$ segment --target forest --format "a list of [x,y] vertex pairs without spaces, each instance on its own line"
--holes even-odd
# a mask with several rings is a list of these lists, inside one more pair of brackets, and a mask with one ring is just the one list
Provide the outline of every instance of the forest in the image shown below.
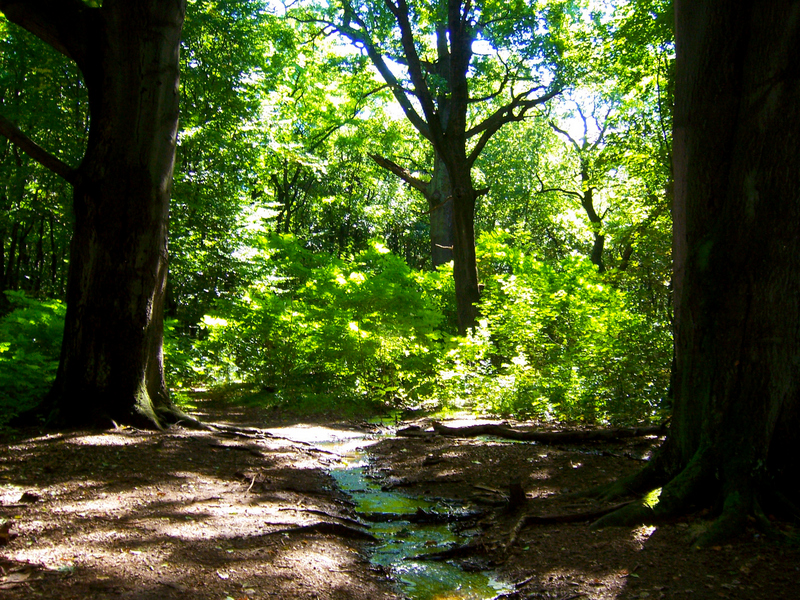
[[[375,20],[355,29],[330,7],[234,0],[189,3],[181,42],[180,115],[173,191],[169,209],[169,268],[165,306],[165,370],[172,398],[181,404],[191,388],[247,384],[260,401],[293,410],[347,411],[457,407],[489,414],[599,423],[660,422],[668,412],[671,342],[670,139],[674,52],[670,14],[665,3],[551,3],[484,6],[490,26],[470,34],[475,56],[468,78],[467,149],[475,156],[469,173],[479,194],[474,203],[474,260],[482,292],[469,328],[459,321],[453,262],[453,214],[444,164],[431,144],[391,93],[413,87],[399,39],[381,41],[391,15],[362,13]],[[34,404],[47,392],[58,367],[74,212],[71,186],[3,138],[0,289],[4,290],[0,382],[3,419]],[[88,94],[76,65],[24,30],[4,22],[3,27],[3,116],[70,165],[79,164],[89,135]],[[413,30],[421,60],[434,62],[437,15],[431,12]],[[386,81],[359,37],[369,33],[380,63],[398,87]],[[427,76],[431,94],[441,105],[444,92],[432,70]]]
[[[704,588],[712,598],[791,598],[800,513],[800,376],[800,256],[798,176],[800,6],[790,0],[0,0],[0,445],[0,547],[0,587],[14,596],[169,598],[415,598],[666,598]],[[692,561],[679,549],[690,546],[703,557]]]

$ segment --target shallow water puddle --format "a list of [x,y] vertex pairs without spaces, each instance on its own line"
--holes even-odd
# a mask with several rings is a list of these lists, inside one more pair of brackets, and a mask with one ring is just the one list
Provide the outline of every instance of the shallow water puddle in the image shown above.
[[348,495],[356,505],[356,512],[368,525],[370,532],[381,541],[371,549],[371,562],[387,568],[397,579],[401,593],[411,600],[489,600],[513,588],[493,578],[491,572],[466,572],[457,566],[437,561],[412,560],[420,555],[439,552],[467,542],[468,538],[457,534],[449,524],[434,524],[412,523],[403,519],[388,520],[401,515],[412,515],[421,510],[431,513],[454,515],[467,511],[470,507],[453,505],[444,501],[409,496],[395,491],[382,490],[380,484],[369,475],[367,447],[387,436],[370,434],[354,431],[302,425],[270,430],[274,434],[313,445],[342,457],[342,464],[330,472],[340,489]]
[[380,484],[369,475],[367,447],[387,436],[370,434],[354,431],[301,425],[268,430],[274,434],[310,444],[343,457],[342,464],[330,472],[340,489],[348,495],[356,505],[356,511],[368,525],[370,532],[381,541],[371,549],[371,561],[388,569],[398,581],[401,593],[411,600],[489,600],[513,588],[493,578],[491,572],[466,572],[457,566],[437,561],[412,560],[420,555],[439,552],[467,542],[468,538],[457,534],[449,524],[434,524],[412,523],[403,519],[387,520],[400,515],[411,515],[421,510],[431,513],[454,515],[467,511],[470,507],[454,505],[445,501],[408,496],[398,492],[382,490]]
[[470,507],[453,505],[443,501],[408,496],[394,491],[383,491],[378,483],[369,477],[365,451],[357,450],[349,455],[350,464],[330,471],[341,490],[348,494],[355,503],[357,512],[369,525],[370,530],[380,541],[372,550],[371,561],[388,568],[398,580],[402,592],[411,600],[488,600],[512,588],[494,579],[488,572],[465,572],[457,566],[437,561],[413,560],[421,555],[439,552],[467,542],[467,538],[454,532],[451,525],[414,523],[402,519],[383,521],[403,515],[412,515],[421,510],[431,513],[454,515],[467,511]]

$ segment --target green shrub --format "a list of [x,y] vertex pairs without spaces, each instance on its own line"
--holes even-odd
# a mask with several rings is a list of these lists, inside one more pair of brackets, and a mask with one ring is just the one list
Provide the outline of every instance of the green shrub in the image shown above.
[[15,414],[33,406],[48,390],[57,371],[66,309],[62,302],[55,300],[39,300],[27,296],[22,292],[6,291],[5,295],[13,308],[0,319],[0,412],[0,423],[6,421]]
[[639,312],[625,292],[608,283],[586,258],[573,256],[557,262],[544,262],[514,246],[508,234],[500,232],[481,236],[478,246],[479,264],[485,284],[479,326],[449,353],[443,366],[442,395],[452,402],[469,404],[483,411],[499,414],[591,422],[635,422],[662,418],[661,406],[668,387],[672,352],[670,323],[658,323]]
[[215,312],[204,317],[199,345],[201,358],[192,358],[193,368],[208,382],[250,381],[275,392],[275,403],[324,410],[379,404],[395,406],[415,403],[432,392],[440,353],[446,337],[440,329],[445,323],[441,305],[451,278],[446,272],[422,274],[413,271],[399,258],[377,243],[348,259],[307,251],[291,235],[265,238],[258,259],[264,267],[260,284],[250,286],[237,300],[220,302]]

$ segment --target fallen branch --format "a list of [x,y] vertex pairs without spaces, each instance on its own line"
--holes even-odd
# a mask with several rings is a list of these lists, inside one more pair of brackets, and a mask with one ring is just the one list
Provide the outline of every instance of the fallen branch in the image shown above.
[[666,433],[665,425],[629,428],[601,429],[592,430],[536,431],[514,429],[504,425],[486,424],[457,428],[449,427],[435,421],[432,425],[434,431],[424,431],[418,427],[399,430],[396,434],[407,437],[428,437],[434,435],[469,438],[485,435],[521,441],[528,441],[552,444],[611,441],[651,435],[662,435]]
[[446,476],[440,476],[440,477],[425,479],[404,479],[391,482],[381,487],[381,491],[391,491],[398,488],[417,486],[424,486],[436,484],[451,484],[464,482],[464,478],[454,478]]
[[341,521],[355,527],[363,527],[363,524],[353,519],[328,513],[324,511],[316,509],[304,508],[284,507],[279,509],[279,511],[287,511],[298,512],[320,516]]
[[523,514],[515,521],[506,537],[505,543],[488,545],[483,540],[470,542],[464,545],[456,546],[443,551],[415,556],[412,560],[443,561],[461,558],[465,558],[478,554],[490,556],[492,565],[498,565],[504,563],[510,550],[516,542],[521,531],[531,525],[584,522],[593,521],[625,506],[631,502],[627,502],[602,509],[580,513],[575,513],[545,516]]
[[409,557],[405,560],[422,561],[434,561],[438,562],[461,558],[467,558],[477,554],[489,554],[485,545],[479,542],[471,542],[464,545],[455,546],[446,550],[438,552],[421,554],[411,557]]
[[254,456],[262,458],[266,455],[256,448],[248,446],[227,444],[223,444],[218,442],[212,442],[208,444],[211,448],[227,450],[238,450],[247,452]]
[[596,510],[577,513],[570,513],[546,516],[528,514],[524,514],[520,519],[523,523],[522,528],[531,525],[571,523],[593,521],[605,515],[613,512],[631,503],[631,501],[616,504],[616,505]]
[[431,524],[450,523],[469,520],[482,516],[482,511],[475,511],[460,513],[439,513],[432,511],[428,511],[418,508],[416,512],[412,513],[369,513],[357,512],[356,514],[363,520],[375,523],[379,522],[384,523],[399,521],[413,523],[422,523]]
[[291,535],[314,533],[330,534],[349,539],[377,542],[378,540],[375,536],[363,530],[337,523],[327,522],[320,522],[312,524],[299,526],[269,532],[263,535],[267,536],[284,534]]

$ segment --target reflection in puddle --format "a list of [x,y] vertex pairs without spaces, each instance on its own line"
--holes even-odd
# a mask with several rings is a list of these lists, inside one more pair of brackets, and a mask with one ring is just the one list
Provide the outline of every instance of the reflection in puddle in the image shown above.
[[445,502],[441,499],[433,500],[412,497],[393,491],[383,491],[379,483],[369,475],[365,448],[383,437],[347,430],[301,425],[268,430],[273,434],[311,444],[318,448],[335,453],[342,457],[342,466],[332,470],[331,474],[342,491],[349,495],[356,506],[356,511],[369,526],[370,532],[381,541],[372,549],[371,561],[388,569],[399,582],[402,593],[411,600],[488,600],[512,589],[509,585],[496,581],[490,572],[465,572],[457,566],[445,562],[416,560],[411,558],[426,554],[440,552],[469,541],[467,537],[457,534],[449,524],[412,523],[404,520],[389,520],[392,515],[412,515],[421,510],[430,513],[457,515],[469,511],[470,507]]
[[393,491],[384,491],[366,472],[364,452],[349,455],[352,462],[330,472],[339,486],[355,502],[357,513],[370,523],[370,532],[382,541],[372,550],[371,561],[389,569],[401,585],[402,592],[412,600],[464,599],[483,600],[494,598],[503,591],[509,591],[510,587],[499,582],[486,572],[466,572],[456,566],[443,562],[410,559],[425,554],[439,552],[467,542],[466,538],[455,533],[450,525],[412,523],[402,520],[381,522],[381,516],[410,515],[422,510],[431,513],[457,514],[467,511],[470,507],[453,505],[444,502],[412,497]]

